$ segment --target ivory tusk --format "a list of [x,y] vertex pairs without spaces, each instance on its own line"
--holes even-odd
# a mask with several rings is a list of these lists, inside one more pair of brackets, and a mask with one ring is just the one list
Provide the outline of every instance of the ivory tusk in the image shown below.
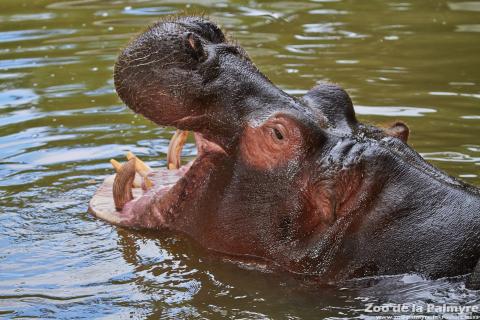
[[122,166],[122,164],[121,164],[117,161],[114,159],[110,159],[110,163],[111,163],[116,172],[119,172]]
[[132,188],[133,183],[135,176],[135,165],[136,159],[134,158],[129,160],[126,164],[122,166],[116,175],[114,180],[113,187],[113,197],[116,210],[122,210],[125,204],[133,199]]
[[181,165],[181,153],[184,145],[185,145],[189,132],[177,129],[170,141],[167,154],[167,166],[169,170],[175,169],[179,169]]
[[[142,177],[144,184],[143,188],[144,187],[147,191],[148,190],[154,186],[153,182],[148,178],[148,174],[153,171],[150,167],[131,152],[130,151],[126,153],[127,160],[136,159],[135,164],[135,169],[138,174]],[[142,187],[141,183],[139,187]]]
[[128,153],[127,151],[126,158],[129,160],[133,158],[135,158],[137,159],[136,164],[136,171],[143,177],[144,177],[153,170],[145,163],[136,156],[131,152],[129,151]]
[[[153,186],[153,182],[147,178],[146,177],[142,177],[139,173],[139,176],[135,176],[135,178],[133,182],[133,187],[136,188],[142,188],[142,178],[147,180],[149,180],[145,182],[145,187],[146,185],[147,190]],[[114,159],[111,159],[110,162],[117,173],[120,171],[123,165]],[[136,158],[137,160],[138,162],[138,158]]]

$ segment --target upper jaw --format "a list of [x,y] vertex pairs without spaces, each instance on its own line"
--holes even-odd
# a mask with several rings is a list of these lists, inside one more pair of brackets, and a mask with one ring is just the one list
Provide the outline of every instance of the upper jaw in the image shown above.
[[[267,110],[277,105],[294,105],[292,98],[271,83],[251,62],[241,48],[229,44],[218,27],[212,23],[197,17],[184,17],[158,23],[138,37],[122,52],[116,62],[114,75],[115,85],[118,95],[128,107],[161,126],[173,126],[179,129],[201,133],[205,139],[218,145],[226,152],[233,148],[238,137],[252,112],[259,109]],[[198,55],[207,55],[203,61]],[[266,101],[269,105],[261,105]]]

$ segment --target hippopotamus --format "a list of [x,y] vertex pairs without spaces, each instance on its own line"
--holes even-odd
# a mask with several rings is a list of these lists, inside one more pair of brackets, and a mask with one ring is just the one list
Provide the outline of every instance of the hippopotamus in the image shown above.
[[[168,169],[152,169],[131,153],[126,164],[116,163],[118,174],[106,179],[90,203],[90,210],[101,219],[124,228],[166,230],[185,234],[205,248],[232,259],[316,279],[320,282],[337,283],[359,277],[416,273],[432,278],[466,275],[470,288],[479,287],[480,260],[480,190],[448,175],[427,162],[408,144],[409,128],[401,120],[383,128],[358,121],[351,99],[345,90],[335,84],[327,83],[316,85],[302,97],[293,97],[276,87],[254,64],[244,49],[235,42],[228,39],[216,24],[203,17],[188,16],[172,18],[155,23],[131,41],[119,56],[114,69],[114,84],[119,97],[130,108],[158,125],[178,128],[170,144],[168,155]],[[197,158],[183,166],[179,156],[189,131],[193,133],[197,149]]]

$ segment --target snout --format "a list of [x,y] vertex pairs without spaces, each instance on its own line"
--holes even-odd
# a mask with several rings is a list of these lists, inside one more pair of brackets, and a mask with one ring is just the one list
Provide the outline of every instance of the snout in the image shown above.
[[205,95],[203,84],[205,80],[198,71],[199,64],[206,60],[206,53],[204,48],[213,43],[219,43],[225,40],[223,33],[214,24],[199,18],[186,17],[179,19],[158,22],[136,38],[122,51],[115,65],[114,78],[116,91],[120,97],[132,110],[145,116],[159,125],[175,125],[176,121],[186,117],[197,116],[204,113],[205,104],[200,101]]
[[132,41],[120,55],[116,63],[114,77],[116,89],[120,97],[132,110],[143,115],[157,124],[164,126],[174,126],[180,129],[198,132],[226,149],[252,119],[265,118],[276,112],[289,109],[304,110],[297,101],[271,83],[255,66],[241,47],[228,41],[218,26],[207,20],[197,17],[183,17],[156,23]]

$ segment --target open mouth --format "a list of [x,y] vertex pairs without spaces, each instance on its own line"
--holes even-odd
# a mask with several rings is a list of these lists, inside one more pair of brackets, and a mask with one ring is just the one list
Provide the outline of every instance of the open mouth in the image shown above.
[[[170,141],[167,154],[167,167],[153,169],[141,160],[131,152],[126,153],[127,162],[121,163],[113,159],[109,160],[117,173],[107,177],[90,202],[89,210],[97,217],[115,224],[121,225],[124,220],[129,218],[125,208],[131,207],[140,199],[154,196],[157,199],[166,198],[175,188],[177,192],[187,188],[195,190],[195,182],[204,175],[208,175],[209,171],[213,169],[204,159],[211,155],[225,152],[219,145],[205,138],[202,134],[193,132],[197,149],[197,156],[194,160],[182,165],[181,156],[182,151],[190,132],[177,129]],[[189,179],[187,175],[196,175],[195,179]],[[207,168],[202,164],[207,163]],[[180,183],[183,177],[184,182]]]

